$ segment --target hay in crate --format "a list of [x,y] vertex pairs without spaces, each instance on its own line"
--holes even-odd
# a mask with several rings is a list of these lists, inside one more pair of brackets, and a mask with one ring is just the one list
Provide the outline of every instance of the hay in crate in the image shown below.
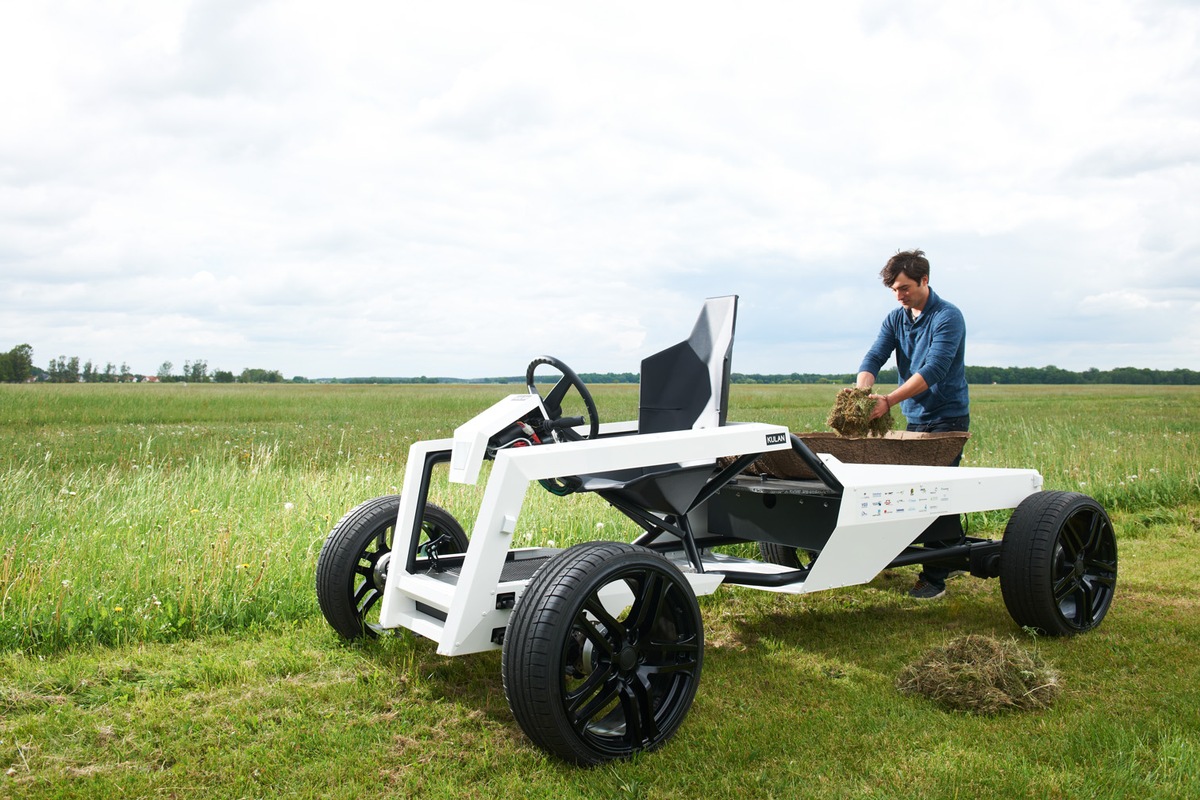
[[[796,434],[815,454],[828,453],[845,463],[940,466],[950,466],[961,453],[970,434],[965,432],[927,433],[904,431],[892,431],[880,437],[845,437],[829,432],[813,432]],[[753,474],[767,475],[787,479],[813,479],[817,476],[793,450],[766,453],[755,462]]]

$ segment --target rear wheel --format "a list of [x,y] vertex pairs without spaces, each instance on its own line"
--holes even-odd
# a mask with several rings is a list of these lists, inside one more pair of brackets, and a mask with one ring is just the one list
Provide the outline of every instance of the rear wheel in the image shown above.
[[573,546],[546,563],[531,581],[514,610],[504,637],[502,669],[505,692],[517,722],[536,745],[559,757],[576,764],[597,764],[659,747],[673,735],[686,716],[696,692],[702,666],[703,632],[699,607],[692,589],[678,569],[660,554],[632,544],[596,542]]
[[1117,550],[1114,529],[1104,509],[1092,498],[1078,493],[1045,491],[1027,497],[1014,512],[1005,530],[1000,561],[1000,579],[1003,598],[1011,616],[1019,625],[1032,628],[1046,635],[1070,635],[1087,631],[1099,625],[1108,611],[1114,596],[1117,574]]
[[[390,562],[401,496],[389,495],[366,501],[348,512],[334,527],[323,546],[317,561],[316,588],[320,607],[325,618],[340,635],[347,639],[378,635],[383,629],[379,622],[380,605]],[[439,555],[465,552],[469,541],[460,524],[448,512],[432,504],[426,504],[419,546],[427,556],[430,550]]]

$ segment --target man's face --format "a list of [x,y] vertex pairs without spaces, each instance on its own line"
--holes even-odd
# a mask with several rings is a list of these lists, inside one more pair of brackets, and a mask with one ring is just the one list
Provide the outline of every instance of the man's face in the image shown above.
[[911,278],[905,273],[901,272],[891,286],[898,302],[905,308],[919,312],[923,310],[929,296],[928,277],[922,278],[919,282]]

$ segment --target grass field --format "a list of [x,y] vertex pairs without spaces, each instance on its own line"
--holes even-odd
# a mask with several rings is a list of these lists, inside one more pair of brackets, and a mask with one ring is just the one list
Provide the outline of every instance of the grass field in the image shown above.
[[[160,796],[221,797],[346,795],[358,791],[410,795],[665,797],[1023,796],[1188,797],[1200,796],[1200,622],[1196,549],[1200,541],[1200,389],[1168,387],[973,387],[973,429],[964,464],[1037,468],[1050,488],[1085,491],[1110,509],[1121,547],[1121,572],[1114,609],[1099,631],[1071,640],[1028,640],[1008,619],[995,581],[955,580],[948,600],[922,605],[903,597],[912,572],[886,574],[865,587],[787,598],[732,588],[702,601],[708,643],[701,689],[693,713],[666,750],[627,763],[584,772],[548,760],[525,741],[503,701],[497,654],[443,660],[428,642],[405,635],[367,644],[341,645],[320,618],[312,585],[316,555],[331,525],[353,504],[398,490],[409,443],[449,435],[455,425],[517,386],[228,386],[174,385],[0,386],[0,763],[0,797]],[[962,632],[1024,637],[1063,673],[1067,694],[1049,711],[993,719],[951,714],[894,691],[896,673],[926,649]],[[517,535],[520,545],[629,537],[632,527],[591,496],[557,497],[531,490]],[[796,430],[822,430],[836,386],[734,386],[730,418],[782,423]],[[600,385],[593,390],[605,420],[635,417],[636,387]],[[480,489],[438,487],[433,496],[470,528]],[[972,528],[1000,531],[1005,515],[973,515]]]

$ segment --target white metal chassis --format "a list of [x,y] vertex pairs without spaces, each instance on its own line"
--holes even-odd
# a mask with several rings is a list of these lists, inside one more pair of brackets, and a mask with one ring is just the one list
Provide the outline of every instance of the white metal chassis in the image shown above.
[[[380,623],[383,628],[406,628],[437,642],[439,654],[451,656],[498,649],[493,632],[506,627],[512,609],[496,601],[505,594],[520,598],[528,580],[501,582],[501,572],[511,549],[514,558],[543,556],[555,551],[539,548],[510,548],[529,482],[566,475],[590,474],[650,465],[712,461],[717,458],[790,449],[789,431],[781,426],[759,423],[733,423],[716,428],[638,435],[634,422],[604,424],[598,439],[505,449],[496,453],[462,567],[457,575],[446,572],[409,572],[412,531],[421,499],[424,464],[429,454],[451,453],[451,481],[474,484],[483,458],[481,443],[498,425],[511,423],[537,396],[512,395],[456,430],[455,438],[416,442],[409,450],[391,560],[382,601]],[[769,590],[802,593],[869,582],[920,535],[937,516],[1016,507],[1026,496],[1041,490],[1042,478],[1036,470],[846,464],[825,453],[819,456],[844,487],[836,527],[806,580]],[[703,566],[769,573],[785,571],[785,567],[748,559],[737,559],[705,552]],[[719,573],[697,571],[680,555],[676,560],[697,596],[713,593],[725,578]],[[688,518],[702,526],[703,513]],[[436,610],[438,617],[420,608]]]

